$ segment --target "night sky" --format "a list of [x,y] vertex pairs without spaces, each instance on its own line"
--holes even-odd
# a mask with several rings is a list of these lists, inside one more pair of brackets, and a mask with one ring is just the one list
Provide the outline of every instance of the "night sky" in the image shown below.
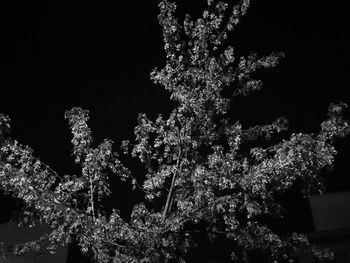
[[[146,112],[151,117],[171,111],[168,93],[161,87],[155,86],[149,79],[150,69],[164,65],[164,58],[161,31],[157,21],[157,1],[42,1],[8,0],[1,1],[0,12],[1,25],[0,42],[0,112],[9,115],[12,120],[12,137],[33,148],[37,156],[61,174],[69,174],[77,170],[71,157],[70,131],[64,117],[64,111],[76,105],[90,110],[90,126],[93,131],[95,144],[107,137],[115,141],[117,151],[122,139],[134,139],[133,132],[138,112]],[[283,115],[289,119],[291,130],[297,132],[316,132],[324,119],[330,102],[344,101],[350,105],[350,100],[347,96],[350,52],[350,24],[345,1],[332,5],[322,5],[316,1],[302,1],[258,0],[252,2],[250,10],[230,39],[230,44],[236,48],[237,55],[248,55],[251,50],[265,56],[273,51],[283,51],[287,57],[275,68],[267,70],[262,76],[264,89],[247,97],[237,98],[232,107],[232,119],[239,119],[245,127],[270,122]],[[339,151],[336,167],[327,183],[328,191],[350,190],[349,172],[346,165],[350,155],[350,138],[338,143]],[[183,18],[185,12],[195,16],[200,14],[206,0],[181,0],[178,15]],[[345,116],[350,119],[349,110]]]

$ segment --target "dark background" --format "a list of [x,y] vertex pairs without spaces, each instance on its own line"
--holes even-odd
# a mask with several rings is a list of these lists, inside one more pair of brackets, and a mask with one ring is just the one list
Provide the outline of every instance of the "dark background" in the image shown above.
[[[138,112],[145,112],[152,117],[160,113],[167,113],[171,108],[167,92],[160,87],[153,85],[149,78],[150,69],[164,65],[164,57],[161,30],[157,22],[157,1],[42,1],[9,0],[1,1],[0,12],[1,25],[0,40],[0,112],[9,115],[12,120],[12,137],[33,148],[36,155],[60,174],[69,174],[77,171],[71,156],[70,131],[63,117],[64,111],[74,106],[79,106],[90,110],[90,122],[96,144],[108,137],[116,142],[115,149],[118,150],[122,139],[133,139],[133,130]],[[271,122],[281,115],[289,118],[291,130],[297,132],[316,132],[324,119],[330,102],[344,101],[350,105],[350,100],[347,96],[350,52],[349,18],[344,1],[326,5],[316,1],[293,1],[265,0],[253,1],[249,11],[230,40],[238,55],[246,55],[253,51],[265,56],[273,51],[283,51],[287,57],[276,68],[268,70],[263,76],[264,89],[247,97],[235,99],[232,119],[239,119],[245,127]],[[350,190],[350,182],[347,169],[350,141],[348,137],[337,144],[339,152],[335,167],[326,184],[329,192]],[[178,1],[179,10],[178,14],[182,18],[185,12],[200,16],[205,0]],[[0,196],[1,213],[4,218],[12,211],[13,202],[8,197]],[[121,196],[124,204],[132,204],[132,196]],[[143,172],[134,165],[131,161],[132,168],[138,173]],[[350,119],[349,110],[345,116]],[[298,211],[297,205],[292,210]]]

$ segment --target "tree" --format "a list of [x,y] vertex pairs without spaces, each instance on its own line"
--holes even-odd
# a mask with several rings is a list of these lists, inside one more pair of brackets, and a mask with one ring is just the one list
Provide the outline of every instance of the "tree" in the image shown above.
[[[287,122],[283,117],[270,124],[243,128],[239,121],[234,122],[229,117],[228,110],[235,97],[261,89],[263,83],[253,76],[257,70],[276,66],[283,54],[277,52],[262,58],[253,53],[246,57],[235,58],[233,47],[225,44],[228,34],[236,28],[242,16],[246,14],[249,4],[249,0],[242,0],[233,6],[221,1],[209,0],[201,18],[192,19],[188,14],[181,25],[175,15],[176,5],[173,1],[163,0],[159,4],[160,12],[158,18],[163,31],[166,65],[161,69],[154,69],[150,75],[154,83],[163,86],[169,93],[174,106],[168,117],[159,116],[154,120],[149,119],[146,114],[139,114],[133,143],[127,140],[122,143],[122,154],[138,157],[147,172],[141,183],[121,161],[120,154],[112,150],[113,141],[107,139],[94,148],[91,131],[87,125],[89,111],[76,107],[64,113],[72,133],[73,154],[76,163],[81,166],[81,174],[61,176],[34,156],[31,149],[10,138],[10,119],[4,115],[0,116],[1,157],[0,176],[1,187],[5,192],[23,200],[24,210],[19,224],[31,226],[40,223],[48,223],[53,230],[39,240],[16,246],[18,253],[34,249],[47,242],[50,250],[73,241],[78,243],[82,252],[88,254],[95,262],[188,262],[195,243],[195,233],[204,232],[207,239],[212,242],[222,237],[230,245],[231,259],[235,262],[246,262],[250,252],[258,250],[276,260],[282,259],[298,250],[309,250],[319,257],[331,256],[330,252],[319,250],[312,246],[304,235],[296,233],[277,233],[269,223],[269,218],[283,216],[283,207],[278,198],[295,186],[299,188],[305,197],[322,189],[321,177],[323,169],[332,165],[336,152],[333,144],[336,137],[345,137],[350,131],[349,125],[341,116],[342,110],[347,107],[345,103],[331,104],[328,113],[328,119],[322,123],[320,132],[312,134],[293,134],[274,145],[270,140],[273,134],[287,132]],[[134,206],[130,218],[121,218],[119,210],[106,211],[102,205],[111,193],[110,179],[114,175],[122,181],[130,181],[136,190],[144,193],[145,201]],[[263,139],[271,142],[268,147],[261,143]]]

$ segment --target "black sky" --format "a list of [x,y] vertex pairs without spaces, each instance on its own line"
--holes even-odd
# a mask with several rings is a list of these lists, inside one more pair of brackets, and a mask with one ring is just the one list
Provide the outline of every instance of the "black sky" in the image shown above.
[[[63,117],[64,111],[74,106],[80,106],[91,111],[90,125],[97,143],[106,138],[114,140],[118,150],[120,141],[127,138],[132,139],[138,112],[145,112],[152,116],[170,111],[170,105],[167,93],[160,87],[155,87],[149,79],[149,71],[156,66],[161,67],[164,62],[161,33],[157,20],[157,1],[43,1],[10,0],[1,2],[0,65],[0,112],[8,115],[12,118],[13,137],[35,149],[35,154],[61,174],[71,173],[74,169],[73,160],[70,156],[71,147],[69,127]],[[253,50],[264,56],[273,51],[283,51],[286,57],[277,68],[269,70],[263,76],[264,90],[247,97],[238,99],[233,105],[234,119],[240,119],[244,125],[263,124],[283,115],[289,119],[292,131],[300,132],[315,132],[326,115],[328,104],[342,100],[350,105],[350,100],[347,96],[350,52],[349,17],[344,3],[339,2],[335,5],[322,5],[316,1],[303,1],[257,0],[252,2],[250,10],[230,40],[238,54],[246,55]],[[346,164],[350,157],[349,146],[350,139],[339,142],[340,149],[335,171],[328,183],[330,191],[350,189],[350,182]],[[184,11],[198,16],[206,0],[181,0],[179,4],[179,15],[183,17]]]

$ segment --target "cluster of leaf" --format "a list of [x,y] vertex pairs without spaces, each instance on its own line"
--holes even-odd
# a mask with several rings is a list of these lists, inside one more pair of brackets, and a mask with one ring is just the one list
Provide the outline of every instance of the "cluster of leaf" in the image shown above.
[[[329,106],[329,119],[321,124],[321,130],[316,134],[292,134],[289,138],[269,147],[253,147],[247,155],[241,150],[243,146],[262,138],[270,139],[271,135],[287,130],[287,123],[282,117],[271,124],[244,128],[238,121],[232,122],[227,114],[232,98],[261,88],[261,81],[253,78],[253,73],[259,69],[275,66],[282,54],[272,54],[262,58],[253,53],[246,57],[235,58],[233,47],[224,45],[228,32],[234,30],[242,16],[247,12],[249,1],[243,0],[232,6],[224,2],[209,0],[201,18],[193,19],[188,15],[181,25],[175,16],[176,4],[170,1],[164,0],[160,2],[159,22],[163,30],[166,64],[161,70],[153,69],[151,79],[169,91],[174,108],[167,118],[160,115],[153,122],[144,114],[140,114],[135,129],[135,142],[123,141],[122,148],[124,153],[139,158],[147,172],[141,184],[121,162],[117,153],[112,151],[112,141],[106,140],[93,149],[91,131],[87,125],[88,111],[76,108],[66,112],[65,117],[68,121],[73,135],[73,153],[76,163],[81,166],[81,174],[60,176],[34,156],[31,150],[6,136],[9,129],[9,118],[1,115],[0,121],[2,145],[1,149],[0,178],[1,188],[24,201],[26,209],[21,222],[30,226],[37,222],[50,224],[52,230],[45,238],[51,250],[72,240],[77,241],[83,252],[89,254],[98,262],[186,262],[194,244],[193,233],[199,223],[204,223],[209,237],[219,234],[232,242],[232,260],[240,262],[253,250],[261,250],[277,260],[286,254],[308,248],[318,257],[329,256],[313,248],[302,234],[291,233],[291,237],[283,237],[272,231],[262,218],[270,216],[282,216],[282,209],[276,198],[297,184],[306,196],[323,188],[318,175],[323,168],[332,165],[336,151],[332,145],[335,138],[346,136],[350,130],[347,122],[342,119],[341,111],[347,106],[343,103]],[[135,205],[129,221],[121,217],[117,209],[107,214],[103,208],[103,198],[110,195],[109,176],[117,176],[121,181],[130,180],[135,188],[145,193],[145,202]]]

